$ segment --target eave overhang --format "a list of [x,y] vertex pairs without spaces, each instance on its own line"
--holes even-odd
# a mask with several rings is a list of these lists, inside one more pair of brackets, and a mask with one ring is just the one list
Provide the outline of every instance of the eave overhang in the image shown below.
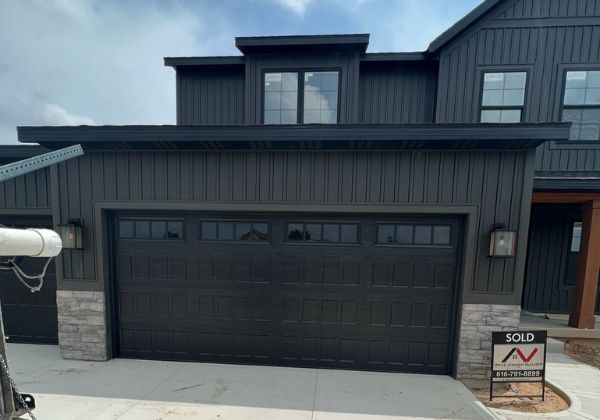
[[262,53],[315,52],[358,52],[365,53],[369,43],[369,34],[343,34],[339,35],[307,35],[275,36],[235,37],[235,45],[243,54]]
[[37,145],[23,144],[16,144],[14,145],[0,145],[0,160],[17,160],[29,158],[43,154],[48,152],[49,150],[43,147]]
[[559,192],[563,191],[592,192],[600,192],[600,177],[538,177],[537,175],[534,179],[534,183],[533,187],[534,191],[552,191]]
[[242,67],[244,64],[244,56],[207,56],[205,57],[164,57],[164,65],[172,67],[176,69],[179,67],[197,67],[212,68],[235,67]]
[[416,124],[404,125],[355,124],[267,126],[263,125],[241,126],[188,126],[174,125],[152,126],[102,126],[18,127],[18,140],[24,143],[36,143],[52,149],[80,143],[84,149],[169,150],[190,150],[194,149],[223,150],[359,150],[363,149],[402,150],[501,150],[532,149],[548,140],[568,140],[570,123],[509,124]]

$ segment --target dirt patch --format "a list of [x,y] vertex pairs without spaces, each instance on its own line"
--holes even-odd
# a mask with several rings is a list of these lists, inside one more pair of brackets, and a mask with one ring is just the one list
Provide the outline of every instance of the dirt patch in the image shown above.
[[600,369],[600,339],[568,339],[565,343],[565,353],[574,358],[582,362]]
[[[519,412],[536,413],[551,413],[565,410],[569,408],[569,404],[560,396],[547,386],[545,389],[545,398],[543,402],[541,396],[542,388],[541,384],[533,383],[494,384],[494,399],[489,402],[489,381],[477,381],[463,380],[465,384],[482,403],[488,407]],[[520,395],[540,395],[540,397],[517,397]],[[502,398],[496,398],[496,396],[502,396]]]

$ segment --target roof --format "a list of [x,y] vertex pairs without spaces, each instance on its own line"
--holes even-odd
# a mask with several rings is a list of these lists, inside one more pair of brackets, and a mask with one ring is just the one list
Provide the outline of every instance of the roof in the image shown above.
[[0,145],[0,160],[11,160],[15,161],[32,157],[42,154],[47,153],[49,150],[46,148],[37,145],[25,144],[16,144],[12,145]]
[[431,57],[425,52],[386,52],[384,53],[367,53],[361,56],[361,63],[369,64],[388,63],[398,63],[417,62],[429,60]]
[[[369,42],[369,34],[303,35],[275,36],[235,37],[235,46],[244,54],[251,53],[295,52],[328,52],[353,51],[362,53],[360,61],[366,64],[399,63],[414,62],[432,60],[434,54],[470,27],[494,8],[505,0],[486,0],[449,28],[432,41],[426,51],[420,52],[400,52],[366,53]],[[217,67],[240,66],[244,63],[244,56],[223,56],[221,57],[164,57],[165,66],[179,67],[184,66],[210,66]]]
[[445,31],[433,40],[428,47],[427,52],[434,53],[440,50],[444,46],[467,29],[496,6],[506,0],[485,0],[478,6]]
[[26,143],[35,142],[52,149],[80,143],[84,149],[129,149],[196,150],[200,149],[229,150],[323,149],[328,150],[357,149],[448,149],[471,150],[533,149],[547,140],[565,140],[569,138],[570,123],[552,123],[486,124],[476,123],[472,124],[404,124],[398,125],[376,124],[290,125],[272,126],[258,125],[242,126],[181,126],[173,125],[151,126],[105,126],[17,127],[19,141]]
[[244,65],[244,56],[207,56],[205,57],[164,57],[164,65],[173,67],[175,68],[181,66],[208,66],[219,67],[240,66]]
[[352,52],[365,52],[369,43],[369,34],[338,34],[334,35],[302,35],[280,36],[235,37],[235,46],[244,54],[251,53],[294,52],[339,52],[343,51]]
[[[200,67],[220,69],[243,67],[245,60],[244,56],[208,56],[204,57],[164,57],[164,65],[175,68],[188,67]],[[365,53],[361,55],[360,61],[366,65],[392,64],[396,63],[401,64],[415,62],[421,62],[430,60],[431,56],[424,52],[386,52],[384,53]]]
[[533,189],[539,191],[600,191],[600,177],[540,177],[536,176],[534,179]]

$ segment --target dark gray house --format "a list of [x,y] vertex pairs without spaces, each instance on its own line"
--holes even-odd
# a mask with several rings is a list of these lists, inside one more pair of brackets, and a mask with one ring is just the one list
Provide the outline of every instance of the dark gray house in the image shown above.
[[[600,0],[487,0],[432,42],[425,52],[369,53],[367,34],[235,38],[241,56],[165,58],[177,75],[177,124],[172,126],[18,127],[19,140],[52,149],[80,143],[86,155],[0,186],[0,214],[22,223],[64,224],[75,218],[83,222],[83,248],[65,250],[56,263],[56,291],[57,323],[40,332],[19,323],[9,335],[41,341],[58,339],[63,357],[98,360],[121,357],[436,373],[465,377],[483,377],[488,370],[491,331],[518,328],[520,310],[571,312],[571,324],[587,328],[594,316],[600,259]],[[508,229],[508,256],[499,257],[492,238]],[[31,314],[33,305],[15,297],[10,304]],[[7,159],[18,151],[6,148]]]

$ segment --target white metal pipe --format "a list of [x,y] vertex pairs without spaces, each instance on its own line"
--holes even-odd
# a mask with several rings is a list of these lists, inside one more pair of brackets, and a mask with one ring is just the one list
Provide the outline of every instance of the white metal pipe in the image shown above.
[[54,231],[47,229],[22,229],[0,228],[0,256],[19,256],[42,257],[55,257],[61,252],[62,246],[62,242],[59,235]]

